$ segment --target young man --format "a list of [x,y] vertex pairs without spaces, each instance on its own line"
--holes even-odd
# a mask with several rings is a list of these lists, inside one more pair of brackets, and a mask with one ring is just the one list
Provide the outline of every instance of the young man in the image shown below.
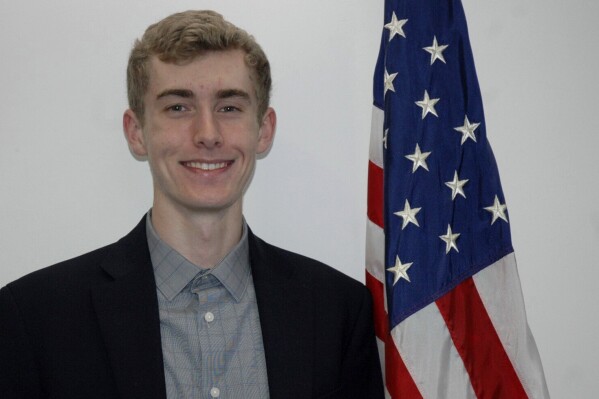
[[257,155],[269,150],[275,134],[276,114],[269,104],[271,80],[269,64],[261,48],[249,35],[211,11],[192,11],[173,15],[148,28],[132,50],[127,71],[129,106],[123,117],[125,135],[132,154],[148,160],[153,179],[154,194],[153,207],[132,232],[114,244],[25,276],[0,290],[0,397],[5,398],[284,398],[383,398],[383,392],[368,291],[361,284],[318,262],[269,245],[255,236],[243,220],[242,197],[251,179]]

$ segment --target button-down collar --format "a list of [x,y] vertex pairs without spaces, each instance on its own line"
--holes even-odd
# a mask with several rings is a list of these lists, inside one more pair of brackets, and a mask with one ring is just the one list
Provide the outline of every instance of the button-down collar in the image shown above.
[[236,246],[213,268],[207,269],[192,263],[171,247],[158,236],[152,225],[150,211],[146,217],[146,232],[150,254],[158,290],[170,301],[194,280],[210,274],[216,278],[239,303],[245,293],[250,276],[248,237],[248,228],[244,219],[243,224],[242,237]]

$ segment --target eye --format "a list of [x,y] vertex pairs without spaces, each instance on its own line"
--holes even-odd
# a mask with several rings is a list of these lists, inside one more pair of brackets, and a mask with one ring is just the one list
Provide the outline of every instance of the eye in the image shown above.
[[185,110],[185,108],[183,105],[179,104],[177,104],[167,107],[167,109],[168,111],[181,112]]
[[225,106],[220,109],[219,112],[229,113],[232,112],[241,111],[240,109],[234,106],[228,105],[230,106]]

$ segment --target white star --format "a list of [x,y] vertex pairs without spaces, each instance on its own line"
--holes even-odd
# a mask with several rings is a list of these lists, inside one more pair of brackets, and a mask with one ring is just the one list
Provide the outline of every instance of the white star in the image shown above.
[[437,41],[436,36],[434,36],[433,43],[430,47],[424,47],[423,49],[429,53],[431,54],[431,58],[430,65],[434,65],[433,64],[437,59],[443,62],[443,63],[447,63],[446,62],[442,53],[448,46],[449,45],[438,45]]
[[394,285],[402,278],[403,278],[409,282],[410,282],[409,275],[408,277],[407,271],[411,266],[414,262],[403,264],[402,264],[398,255],[396,257],[396,261],[395,266],[386,269],[389,271],[393,272],[395,276],[394,277],[393,285]]
[[388,133],[389,128],[384,131],[383,142],[384,149],[387,149]]
[[416,218],[416,214],[422,209],[420,208],[411,208],[409,203],[406,198],[405,203],[404,210],[393,213],[398,216],[403,218],[402,230],[410,223],[412,223],[419,227],[420,227],[418,222]]
[[406,155],[405,157],[413,162],[413,167],[412,171],[413,173],[419,168],[417,167],[422,167],[426,170],[428,171],[429,170],[426,162],[426,158],[432,153],[428,152],[422,153],[418,144],[416,144],[415,152],[414,154]]
[[398,20],[395,13],[393,11],[391,21],[385,25],[383,26],[387,29],[389,29],[390,33],[389,37],[389,41],[391,41],[396,34],[406,38],[406,36],[403,30],[403,26],[405,25],[408,20],[409,19],[406,19]]
[[492,222],[490,223],[493,224],[499,217],[507,223],[509,223],[506,216],[505,211],[507,207],[506,204],[501,204],[497,196],[497,194],[494,199],[494,204],[488,207],[483,208],[493,214]]
[[447,232],[445,235],[439,236],[446,244],[446,255],[451,249],[452,248],[456,250],[456,252],[459,252],[456,243],[457,238],[461,235],[459,233],[453,234],[450,226],[448,223],[448,227]]
[[463,134],[462,135],[461,144],[463,145],[468,138],[470,138],[475,142],[476,142],[476,138],[474,134],[474,131],[479,127],[480,123],[470,123],[466,115],[464,121],[464,126],[456,127],[453,129]]
[[458,194],[462,195],[465,199],[467,197],[466,196],[463,190],[463,186],[469,181],[469,179],[461,180],[459,180],[458,175],[456,170],[454,173],[453,181],[445,182],[445,185],[452,189],[452,200],[454,200]]
[[438,116],[434,107],[436,103],[440,100],[439,98],[433,99],[429,98],[429,93],[425,90],[424,96],[423,100],[419,101],[416,101],[416,104],[422,108],[422,119],[424,119],[428,113],[430,113],[438,117]]
[[388,90],[395,92],[395,87],[394,89],[393,81],[397,75],[399,73],[395,73],[389,74],[386,69],[384,72],[384,96]]

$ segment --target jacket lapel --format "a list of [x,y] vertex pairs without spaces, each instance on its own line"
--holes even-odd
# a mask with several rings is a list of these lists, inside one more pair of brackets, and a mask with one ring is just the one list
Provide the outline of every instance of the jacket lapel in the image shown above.
[[249,231],[250,260],[259,311],[259,315],[264,346],[270,395],[272,399],[306,398],[312,395],[312,370],[314,339],[312,312],[314,308],[307,281],[297,271],[297,265],[290,264],[283,251],[268,244],[256,237]]
[[113,250],[103,261],[102,268],[112,277],[112,281],[96,287],[92,290],[92,299],[119,393],[124,398],[166,398],[158,308],[154,276],[147,243],[144,218],[133,231],[114,245]]

